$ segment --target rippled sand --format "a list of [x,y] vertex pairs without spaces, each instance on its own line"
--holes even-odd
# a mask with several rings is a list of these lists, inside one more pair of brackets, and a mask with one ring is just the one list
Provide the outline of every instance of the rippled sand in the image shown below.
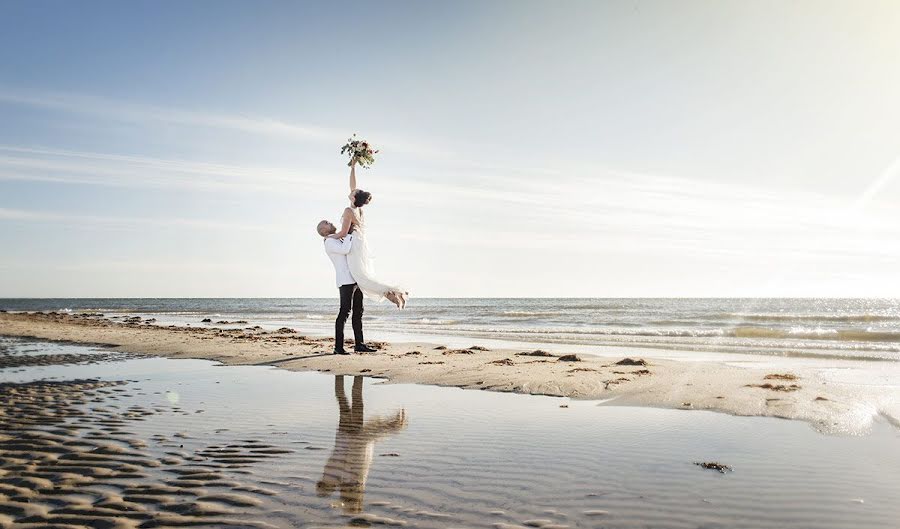
[[[240,483],[238,470],[277,453],[288,453],[254,439],[223,446],[210,446],[205,451],[185,452],[173,441],[160,437],[146,440],[128,430],[131,424],[163,411],[135,405],[123,408],[115,403],[134,395],[127,383],[92,380],[38,381],[20,384],[0,383],[0,399],[2,403],[0,446],[0,525],[21,528],[81,527],[102,528],[158,527],[167,526],[272,527],[269,523],[251,519],[239,508],[260,506],[274,492]],[[161,454],[146,451],[148,440],[170,448]]]

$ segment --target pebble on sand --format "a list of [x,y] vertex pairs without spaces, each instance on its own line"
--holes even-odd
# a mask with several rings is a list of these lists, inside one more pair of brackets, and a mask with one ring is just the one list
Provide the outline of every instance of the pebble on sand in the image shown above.
[[727,465],[721,463],[715,462],[695,462],[694,464],[703,468],[713,470],[723,474],[733,471],[733,468]]
[[647,362],[642,359],[638,359],[626,358],[617,362],[616,361],[616,365],[629,366],[647,366]]

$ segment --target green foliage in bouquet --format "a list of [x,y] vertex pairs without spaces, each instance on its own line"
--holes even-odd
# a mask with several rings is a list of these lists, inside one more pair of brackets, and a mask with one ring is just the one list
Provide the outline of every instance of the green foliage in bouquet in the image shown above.
[[374,149],[368,141],[356,139],[355,133],[341,149],[341,154],[348,154],[350,158],[348,165],[352,165],[354,158],[360,166],[366,168],[370,167],[375,161],[374,155],[380,151]]

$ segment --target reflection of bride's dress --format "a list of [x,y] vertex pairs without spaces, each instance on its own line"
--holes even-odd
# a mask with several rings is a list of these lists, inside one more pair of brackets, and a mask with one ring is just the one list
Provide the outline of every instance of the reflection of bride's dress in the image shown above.
[[349,513],[358,513],[362,511],[365,487],[373,456],[375,442],[384,437],[398,432],[406,426],[405,410],[400,410],[392,417],[374,417],[364,422],[363,394],[363,377],[359,376],[354,377],[352,392],[352,403],[345,397],[343,376],[335,376],[335,394],[339,407],[339,421],[332,453],[324,468],[322,478],[317,484],[317,493],[322,496],[329,496],[335,489],[339,492],[344,510]]
[[401,287],[379,282],[376,278],[372,258],[367,245],[362,211],[357,207],[353,211],[356,222],[353,234],[353,241],[347,259],[351,274],[360,289],[367,297],[378,300],[383,299],[385,294],[392,291],[402,292]]

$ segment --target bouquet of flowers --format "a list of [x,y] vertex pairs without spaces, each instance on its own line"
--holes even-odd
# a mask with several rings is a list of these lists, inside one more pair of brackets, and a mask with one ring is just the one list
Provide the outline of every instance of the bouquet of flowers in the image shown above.
[[355,133],[341,149],[341,155],[349,153],[350,159],[348,166],[352,164],[354,158],[361,167],[367,168],[373,164],[375,160],[374,155],[380,151],[374,149],[368,141],[356,139]]

